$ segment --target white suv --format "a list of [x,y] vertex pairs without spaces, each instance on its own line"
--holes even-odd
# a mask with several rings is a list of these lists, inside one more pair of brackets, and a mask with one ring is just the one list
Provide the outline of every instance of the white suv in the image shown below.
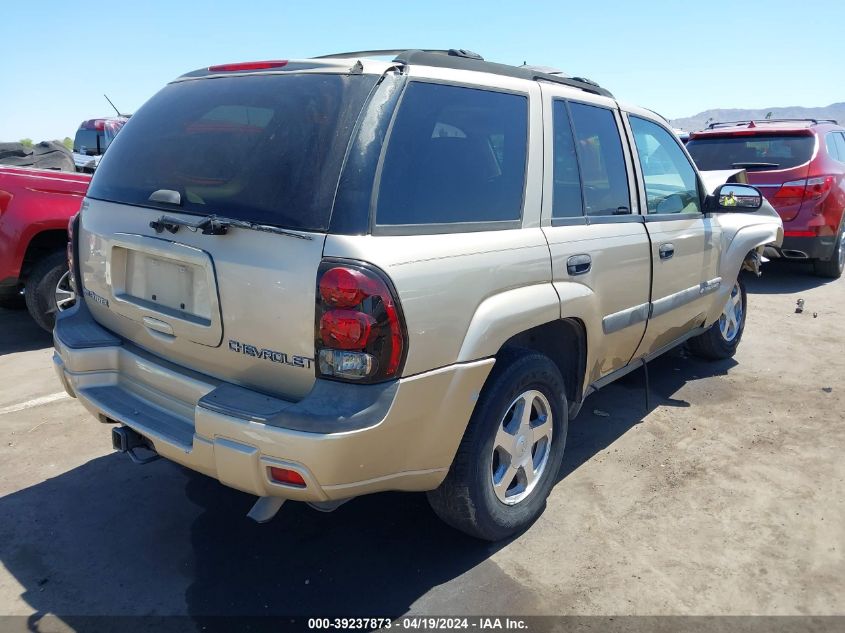
[[745,324],[745,294],[738,276],[744,261],[753,268],[764,245],[782,240],[781,220],[762,201],[757,190],[737,183],[709,193],[681,144],[664,121],[647,110],[621,104],[594,83],[528,68],[489,63],[466,51],[401,51],[389,63],[356,53],[317,59],[231,64],[194,71],[168,84],[125,125],[94,176],[73,233],[72,268],[82,301],[58,317],[54,362],[65,388],[114,431],[115,446],[141,461],[157,454],[260,497],[251,516],[267,521],[286,498],[330,508],[357,495],[387,490],[428,491],[434,510],[447,522],[480,538],[501,539],[527,526],[538,516],[559,474],[569,419],[576,415],[586,395],[685,340],[701,355],[722,359],[733,354]]

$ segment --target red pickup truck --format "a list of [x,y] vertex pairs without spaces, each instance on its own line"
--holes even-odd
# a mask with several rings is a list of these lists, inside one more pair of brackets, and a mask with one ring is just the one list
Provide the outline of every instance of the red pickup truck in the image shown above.
[[73,294],[66,280],[67,265],[66,261],[67,227],[69,219],[78,211],[90,181],[90,175],[0,165],[0,308],[27,308],[34,320],[44,329],[52,331],[56,310],[73,300]]

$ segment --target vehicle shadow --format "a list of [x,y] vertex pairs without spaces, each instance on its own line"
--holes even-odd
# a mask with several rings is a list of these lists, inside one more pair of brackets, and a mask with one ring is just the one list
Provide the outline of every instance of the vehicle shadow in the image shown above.
[[747,272],[742,274],[745,283],[747,292],[757,294],[790,294],[808,290],[826,285],[837,280],[820,277],[815,275],[811,264],[797,262],[771,261],[763,265],[761,278]]
[[649,401],[647,410],[644,369],[637,369],[586,399],[578,416],[570,421],[565,454],[559,478],[565,478],[593,456],[605,449],[636,425],[658,406],[689,407],[689,402],[673,398],[674,394],[690,381],[708,377],[725,375],[738,363],[734,360],[705,361],[689,355],[685,348],[681,346],[657,358],[648,364],[649,380]]
[[39,327],[25,310],[9,310],[0,308],[0,355],[46,348],[52,346],[52,338],[50,334]]
[[[490,557],[507,543],[490,544],[472,539],[442,524],[429,508],[423,494],[389,493],[359,498],[326,515],[292,501],[268,524],[256,525],[244,517],[255,498],[161,460],[140,468],[119,454],[97,458],[64,473],[0,499],[0,562],[23,588],[22,597],[36,613],[29,621],[30,630],[38,630],[43,614],[54,614],[77,631],[91,626],[90,616],[191,616],[180,621],[179,629],[233,630],[234,621],[218,616],[350,616],[398,618],[410,611],[424,614],[542,612],[531,587],[504,573]],[[646,413],[639,370],[587,399],[582,414],[572,422],[561,478],[570,473],[640,422]],[[726,373],[734,362],[706,363],[687,358],[680,349],[650,363],[652,406],[685,404],[670,397],[689,380]],[[122,621],[121,630],[135,629],[133,621]],[[607,418],[594,415],[595,408],[610,414]]]

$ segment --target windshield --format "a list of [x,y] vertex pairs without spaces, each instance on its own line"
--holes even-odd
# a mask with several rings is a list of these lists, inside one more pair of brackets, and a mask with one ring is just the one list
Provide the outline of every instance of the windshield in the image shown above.
[[[326,230],[339,173],[354,124],[377,77],[366,75],[293,74],[289,75],[256,75],[184,81],[168,85],[138,111],[115,139],[92,180],[87,196],[103,200],[205,215],[214,214],[223,217],[302,230]],[[150,202],[150,195],[161,189],[179,192],[182,206]]]
[[756,136],[692,139],[685,145],[700,170],[723,170],[744,168],[750,170],[765,170],[786,169],[798,166],[807,162],[811,159],[816,140],[811,136]]

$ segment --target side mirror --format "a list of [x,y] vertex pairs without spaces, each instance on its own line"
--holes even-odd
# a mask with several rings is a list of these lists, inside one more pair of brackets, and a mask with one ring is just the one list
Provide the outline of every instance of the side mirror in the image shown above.
[[705,204],[706,210],[710,212],[750,212],[758,210],[762,205],[763,197],[760,191],[753,186],[742,184],[724,184],[717,188],[713,195],[708,197]]

